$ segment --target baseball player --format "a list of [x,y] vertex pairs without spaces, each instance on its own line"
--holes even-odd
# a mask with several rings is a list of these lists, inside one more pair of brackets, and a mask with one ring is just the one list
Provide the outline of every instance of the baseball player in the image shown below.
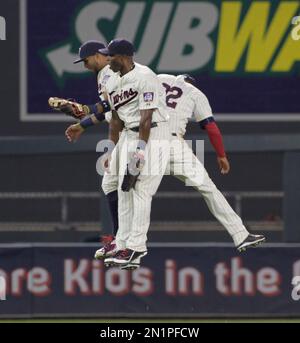
[[[79,58],[73,63],[78,63],[83,62],[85,68],[97,74],[98,91],[100,102],[92,105],[83,105],[68,101],[66,106],[60,102],[65,99],[54,98],[53,104],[50,103],[51,107],[60,111],[77,119],[83,119],[80,126],[78,125],[71,126],[74,131],[79,136],[83,130],[90,126],[101,122],[105,120],[109,122],[111,118],[111,112],[107,109],[102,113],[97,109],[103,105],[106,106],[105,100],[103,96],[103,90],[108,82],[109,84],[115,78],[119,76],[109,68],[108,56],[101,54],[98,50],[105,48],[104,44],[98,41],[90,40],[81,45],[79,49]],[[103,236],[102,239],[105,249],[99,249],[98,254],[98,258],[105,254],[107,256],[114,252],[115,246],[114,236],[116,235],[118,228],[118,203],[117,184],[118,180],[110,173],[105,172],[103,178],[103,184],[102,188],[107,199],[113,224],[113,235]],[[87,116],[93,114],[90,118]]]
[[[215,217],[227,230],[231,236],[238,251],[243,251],[250,247],[254,247],[264,242],[266,238],[262,235],[255,235],[248,232],[238,215],[233,210],[223,195],[216,187],[208,175],[203,165],[194,154],[183,138],[189,118],[193,117],[199,123],[200,127],[206,131],[217,155],[217,159],[221,174],[227,174],[230,169],[230,165],[225,153],[221,134],[215,121],[208,100],[204,94],[194,86],[195,80],[187,75],[174,76],[172,75],[163,74],[158,77],[165,90],[167,108],[170,117],[169,122],[169,126],[172,137],[169,166],[171,174],[192,186],[202,194],[211,212]],[[116,178],[106,181],[113,181],[110,187],[117,187]],[[103,254],[97,255],[101,249],[95,253],[95,258],[103,257]],[[104,248],[108,251],[111,251],[109,244]],[[106,263],[114,260],[112,259],[105,259]]]
[[[147,67],[133,62],[134,47],[130,42],[124,39],[116,39],[111,41],[107,48],[98,50],[101,54],[108,55],[110,60],[110,67],[119,77],[109,84],[105,85],[106,92],[109,96],[109,107],[112,111],[112,117],[110,121],[110,140],[117,144],[115,157],[118,161],[118,200],[119,227],[116,238],[117,252],[113,257],[113,263],[126,269],[127,265],[138,265],[141,258],[147,254],[146,241],[150,222],[151,202],[165,172],[168,163],[170,134],[168,124],[168,115],[166,111],[164,91],[156,75]],[[84,118],[80,123],[69,127],[65,133],[70,141],[78,139],[83,131],[82,124],[86,127],[87,120],[89,120],[89,125],[98,124],[89,118]],[[103,112],[107,104],[105,100],[105,106],[99,104],[96,109]],[[157,146],[159,147],[158,154],[153,153]]]
[[[106,197],[109,207],[109,209],[113,225],[113,231],[112,235],[108,235],[102,236],[101,240],[104,245],[103,248],[98,250],[98,258],[102,256],[109,256],[115,253],[116,249],[115,238],[118,228],[118,199],[117,186],[116,173],[109,173],[105,171],[102,180],[102,189]],[[78,60],[73,63],[77,63],[83,60],[85,68],[86,68],[97,73],[98,92],[100,100],[105,102],[104,93],[107,84],[115,81],[113,80],[119,76],[111,70],[109,66],[108,56],[101,54],[99,50],[105,48],[104,43],[99,43],[93,46],[92,55]],[[108,169],[109,153],[102,155],[102,159],[104,164],[104,169]],[[105,113],[105,119],[108,123],[112,116],[111,110]],[[89,41],[80,48],[81,55],[83,47],[93,44],[93,41]]]
[[265,241],[264,235],[255,235],[248,232],[239,216],[235,213],[223,195],[217,188],[209,176],[203,165],[193,153],[191,149],[183,138],[189,118],[193,117],[199,124],[201,129],[205,130],[216,152],[218,165],[222,174],[227,174],[231,168],[225,152],[220,131],[214,119],[210,105],[206,96],[197,88],[193,85],[197,81],[188,75],[172,76],[174,75],[160,74],[158,77],[166,92],[166,103],[170,117],[169,125],[174,149],[170,149],[170,171],[176,177],[192,186],[201,193],[211,212],[220,223],[225,227],[232,238],[238,250],[242,251],[249,247],[254,247]]
[[[228,173],[230,166],[225,154],[221,136],[213,118],[209,104],[204,94],[191,85],[185,83],[192,80],[190,77],[166,75],[160,75],[159,77],[165,89],[167,106],[169,111],[171,111],[170,129],[173,142],[184,135],[188,119],[194,113],[195,119],[201,123],[201,127],[206,130],[212,143],[216,150],[218,157],[218,161],[222,173]],[[171,155],[170,165],[171,171],[178,179],[193,181],[196,175],[196,179],[195,188],[202,193],[211,211],[215,216],[223,225],[231,235],[239,251],[245,250],[248,247],[255,246],[265,240],[263,236],[250,234],[245,228],[240,219],[231,208],[221,193],[217,190],[215,186],[209,178],[202,164],[196,159],[191,163],[183,158],[191,155],[193,153],[185,142],[183,146],[176,145],[177,153]],[[108,195],[112,217],[114,220],[114,235],[118,229],[117,221],[117,197],[118,175],[105,173],[102,184],[103,192]],[[99,95],[102,96],[102,91],[105,87],[106,82],[114,77],[113,72],[106,66],[108,62],[106,56],[96,53],[96,57],[102,57],[102,65],[104,66],[101,70],[96,62],[95,64],[94,55],[87,59],[83,58],[74,62],[84,61],[87,68],[96,71],[100,70],[98,75],[99,89]],[[96,251],[95,258],[104,258],[112,255],[116,250],[116,245],[113,236],[109,236],[104,247]],[[201,188],[200,175],[209,181],[208,189],[211,191],[203,191],[204,184]],[[179,174],[174,170],[174,166],[184,166]],[[81,49],[82,55],[85,49]],[[214,198],[218,200],[214,204]],[[203,123],[201,119],[205,120]]]

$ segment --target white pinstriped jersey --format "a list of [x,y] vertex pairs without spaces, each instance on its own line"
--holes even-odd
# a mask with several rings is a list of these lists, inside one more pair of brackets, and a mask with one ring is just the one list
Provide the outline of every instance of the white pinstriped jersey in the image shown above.
[[166,93],[166,103],[168,111],[170,117],[169,124],[171,132],[177,133],[181,135],[184,135],[186,131],[186,127],[189,118],[194,117],[197,122],[201,121],[212,116],[212,111],[207,98],[201,91],[192,85],[184,81],[184,77],[182,75],[176,76],[165,74],[159,74],[158,77],[164,88]]
[[107,82],[105,87],[109,94],[110,98],[110,104],[112,108],[117,111],[119,117],[124,123],[125,127],[130,128],[139,126],[141,116],[140,113],[141,110],[154,109],[152,117],[152,122],[160,122],[167,121],[169,117],[167,111],[165,103],[164,91],[155,73],[149,67],[135,63],[135,67],[122,77],[120,76],[114,80],[116,82]]

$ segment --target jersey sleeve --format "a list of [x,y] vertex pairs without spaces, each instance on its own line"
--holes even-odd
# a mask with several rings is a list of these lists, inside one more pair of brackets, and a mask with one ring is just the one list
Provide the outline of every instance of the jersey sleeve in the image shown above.
[[[108,89],[105,86],[105,85],[99,83],[98,86],[98,94],[100,102],[109,100],[108,101],[108,102],[111,108],[111,110],[114,110],[113,102],[111,100]],[[111,112],[112,111],[106,112],[110,115],[107,115],[105,113],[106,118],[106,122],[107,120],[109,122],[111,118]],[[106,93],[106,97],[105,95]],[[108,118],[110,119],[107,119]]]
[[150,73],[148,74],[144,74],[139,83],[139,110],[141,110],[154,109],[158,107],[159,99],[159,81],[157,77],[154,73]]
[[111,96],[114,92],[116,86],[116,82],[117,82],[114,77],[108,73],[106,73],[102,72],[101,77],[98,78],[98,91],[99,97],[101,101],[108,100],[109,103],[112,110],[115,110]]
[[193,93],[192,97],[194,102],[194,106],[193,115],[196,121],[199,122],[209,117],[213,116],[211,107],[207,98],[204,93],[196,89]]
[[103,78],[103,73],[101,70],[98,74],[97,78],[98,94],[99,98],[102,100],[103,100],[102,96],[103,92],[103,82],[102,84]]

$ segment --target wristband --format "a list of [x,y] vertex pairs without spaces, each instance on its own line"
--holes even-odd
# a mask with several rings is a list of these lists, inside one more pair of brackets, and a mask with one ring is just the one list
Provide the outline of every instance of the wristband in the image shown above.
[[100,122],[105,120],[105,115],[102,113],[96,113],[98,114],[94,114],[95,118]]
[[94,126],[94,124],[91,118],[92,117],[88,117],[83,119],[82,119],[79,124],[80,124],[83,129],[85,129],[91,126]]
[[137,146],[136,151],[138,152],[142,152],[144,155],[144,152],[146,148],[146,142],[142,140],[139,140]]
[[98,113],[97,102],[96,104],[88,105],[87,106],[89,110],[90,115],[91,114],[95,114]]
[[100,103],[102,105],[103,109],[103,113],[105,113],[111,111],[111,108],[109,102],[105,100],[101,100]]
[[[96,117],[99,114],[103,114],[110,111],[111,109],[109,104],[108,101],[104,100],[100,100],[100,102],[91,105],[87,105],[88,108],[90,113],[95,115]],[[98,104],[99,104],[103,107],[103,111],[100,112],[98,109]]]

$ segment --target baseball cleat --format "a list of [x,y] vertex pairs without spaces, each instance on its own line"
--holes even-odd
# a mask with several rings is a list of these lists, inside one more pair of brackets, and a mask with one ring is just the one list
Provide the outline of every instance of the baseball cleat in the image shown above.
[[104,266],[107,267],[111,267],[115,266],[114,257],[118,252],[116,252],[115,255],[108,257],[104,259]]
[[94,258],[97,259],[101,260],[114,255],[115,254],[117,250],[116,246],[115,237],[111,235],[107,235],[109,236],[104,236],[101,238],[101,242],[105,245],[102,248],[98,249],[95,253]]
[[121,266],[120,269],[125,270],[134,270],[140,267],[140,264],[138,263],[129,263],[129,264]]
[[246,249],[250,248],[254,248],[261,244],[265,242],[266,240],[265,236],[261,235],[259,235],[249,234],[245,240],[237,247],[238,251],[241,252],[246,251]]
[[108,268],[108,267],[112,267],[116,265],[115,264],[113,261],[105,261],[104,259],[104,266]]
[[138,267],[140,263],[140,259],[146,255],[147,255],[147,251],[139,252],[129,249],[125,249],[117,252],[112,259],[115,264],[116,265],[122,267],[134,267],[133,269],[139,268]]
[[140,267],[141,258],[146,255],[142,255],[144,256],[140,256],[134,259],[129,263],[124,265],[121,265],[120,269],[125,270],[134,270]]

